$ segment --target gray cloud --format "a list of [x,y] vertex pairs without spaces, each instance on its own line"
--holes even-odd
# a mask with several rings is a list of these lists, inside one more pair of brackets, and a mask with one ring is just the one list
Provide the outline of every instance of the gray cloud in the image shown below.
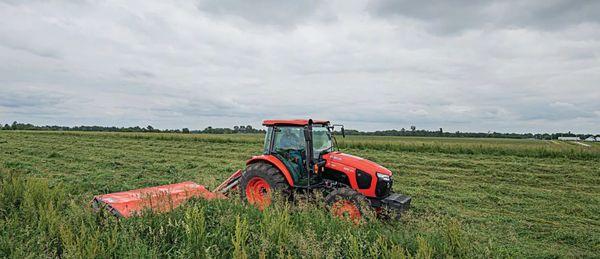
[[54,106],[64,101],[66,97],[55,93],[39,92],[8,91],[4,90],[0,90],[0,106],[10,108],[20,109],[23,108],[38,108],[42,109],[50,106]]
[[156,75],[154,73],[147,71],[139,69],[132,69],[120,68],[119,70],[121,74],[125,76],[125,77],[138,78],[154,78]]
[[383,1],[370,1],[367,9],[372,15],[386,18],[403,17],[419,20],[428,28],[438,33],[455,33],[471,29],[485,28],[489,29],[506,28],[533,28],[547,30],[557,30],[569,26],[585,23],[600,23],[600,2],[591,0],[577,1],[562,0],[514,1],[408,1],[385,0]]
[[[57,115],[69,111],[69,103],[72,102],[70,94],[61,93],[54,91],[48,91],[42,88],[41,88],[23,86],[18,88],[0,88],[0,118],[6,117],[6,121],[2,120],[5,123],[11,123],[10,119],[16,120],[17,117],[22,118],[53,118]],[[6,113],[12,116],[5,116]]]
[[330,13],[325,4],[321,1],[314,0],[302,1],[288,1],[266,0],[251,1],[235,0],[200,0],[197,8],[203,12],[220,16],[227,16],[240,18],[250,22],[278,27],[289,27],[294,26],[299,23],[305,22],[311,19],[315,20],[326,21],[335,19],[332,13]]
[[562,102],[553,102],[549,103],[547,102],[535,103],[529,103],[524,107],[520,117],[524,120],[555,120],[578,119],[595,119],[597,116],[592,109],[594,105],[592,103],[580,105]]
[[600,117],[600,26],[595,2],[574,1],[514,2],[434,2],[423,4],[413,2],[319,1],[298,2],[264,1],[253,2],[184,0],[175,2],[143,1],[118,4],[108,2],[36,1],[0,2],[0,61],[0,122],[24,121],[40,124],[150,125],[163,128],[249,125],[260,126],[261,119],[301,117],[323,118],[344,123],[349,127],[368,130],[416,126],[420,128],[484,131],[566,131],[598,132]]
[[4,46],[5,47],[20,51],[23,51],[36,56],[47,58],[53,58],[57,59],[61,58],[61,54],[58,51],[50,49],[43,48],[39,48],[28,46],[25,44],[20,43],[18,44],[7,42],[0,42],[0,44]]

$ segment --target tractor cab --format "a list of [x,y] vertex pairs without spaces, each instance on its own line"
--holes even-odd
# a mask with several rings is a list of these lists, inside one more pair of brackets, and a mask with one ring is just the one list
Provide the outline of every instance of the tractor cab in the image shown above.
[[272,155],[279,159],[285,166],[291,174],[294,186],[310,188],[312,186],[320,184],[322,180],[318,173],[325,162],[322,156],[334,150],[334,142],[332,134],[332,128],[327,121],[297,120],[266,120],[263,124],[268,127],[264,144],[264,155]]

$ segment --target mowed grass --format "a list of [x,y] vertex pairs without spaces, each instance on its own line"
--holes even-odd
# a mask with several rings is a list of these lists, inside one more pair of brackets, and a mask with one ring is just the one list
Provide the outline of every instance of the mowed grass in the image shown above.
[[123,220],[93,213],[88,203],[94,195],[190,180],[212,188],[236,170],[244,167],[245,160],[262,150],[262,135],[200,135],[135,133],[31,132],[0,131],[0,257],[262,257],[288,256],[299,257],[420,257],[600,257],[600,144],[589,147],[560,142],[525,140],[380,137],[350,137],[339,140],[342,151],[378,162],[394,172],[394,190],[413,197],[412,209],[400,221],[387,222],[371,219],[358,227],[330,217],[320,203],[275,206],[263,212],[242,204],[237,197],[226,201],[195,201],[170,213]]

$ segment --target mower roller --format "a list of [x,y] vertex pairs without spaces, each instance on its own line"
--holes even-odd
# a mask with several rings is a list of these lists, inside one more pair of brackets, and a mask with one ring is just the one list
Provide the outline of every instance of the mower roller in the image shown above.
[[237,189],[242,200],[261,209],[271,204],[273,196],[278,195],[287,200],[293,200],[296,194],[321,192],[333,215],[355,221],[360,220],[368,208],[372,209],[379,214],[390,213],[397,217],[410,206],[411,197],[392,192],[392,172],[386,168],[369,160],[340,152],[336,147],[334,132],[335,127],[341,127],[341,134],[345,137],[343,125],[331,125],[327,120],[266,120],[262,122],[267,129],[262,155],[254,156],[246,162],[245,170],[239,170],[233,174],[213,191],[209,191],[205,186],[190,182],[179,183],[95,196],[91,203],[95,210],[104,209],[119,217],[129,217],[139,215],[145,210],[151,210],[155,212],[165,212],[179,206],[191,198],[216,199],[226,199],[231,190]]

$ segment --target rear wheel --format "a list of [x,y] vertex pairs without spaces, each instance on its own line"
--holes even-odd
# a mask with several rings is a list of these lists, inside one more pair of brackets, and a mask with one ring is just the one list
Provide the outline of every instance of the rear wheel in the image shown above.
[[362,219],[367,208],[368,202],[364,196],[351,188],[344,187],[335,190],[331,192],[327,195],[325,199],[327,203],[332,214],[337,217],[348,220],[358,225]]
[[285,200],[290,196],[290,188],[281,171],[271,164],[262,162],[257,162],[247,166],[246,170],[243,174],[240,183],[241,190],[240,192],[242,200],[247,201],[247,202],[256,206],[261,210],[268,206],[272,203],[272,199],[278,196]]

